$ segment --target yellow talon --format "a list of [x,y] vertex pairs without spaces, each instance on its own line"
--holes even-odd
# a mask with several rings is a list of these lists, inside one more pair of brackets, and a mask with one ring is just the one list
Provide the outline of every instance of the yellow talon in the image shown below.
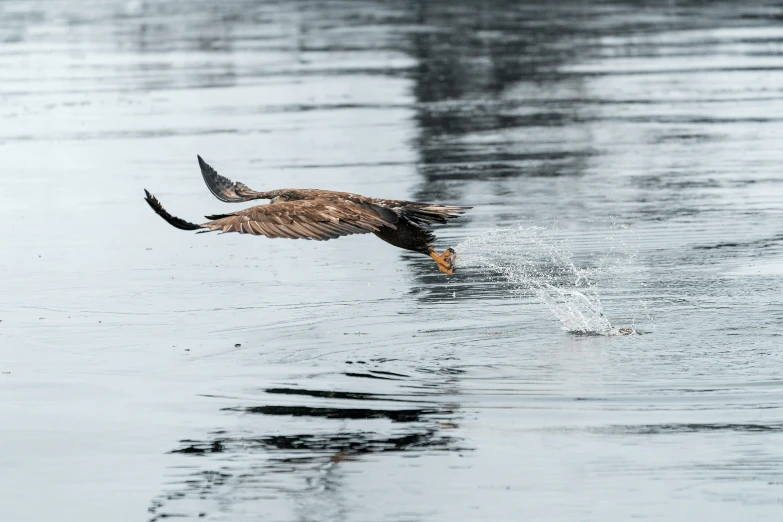
[[439,254],[434,249],[429,252],[429,256],[436,262],[440,271],[448,275],[452,275],[454,270],[453,263],[457,254],[450,248],[444,251],[443,254]]

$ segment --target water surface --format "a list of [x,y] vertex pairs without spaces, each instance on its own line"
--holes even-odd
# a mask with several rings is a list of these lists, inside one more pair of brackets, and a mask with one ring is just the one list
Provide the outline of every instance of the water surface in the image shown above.
[[[779,2],[559,3],[555,6],[505,2],[208,2],[0,1],[0,223],[0,394],[0,501],[4,521],[74,520],[359,521],[550,520],[554,521],[697,520],[777,520],[783,512],[783,188],[780,146],[783,141],[783,6]],[[213,199],[200,179],[194,155],[200,154],[225,175],[259,190],[283,186],[329,188],[377,196],[475,205],[470,215],[439,231],[440,247],[462,245],[464,260],[489,255],[503,267],[537,267],[532,279],[517,279],[477,261],[447,278],[426,257],[406,254],[367,235],[322,243],[183,233],[165,225],[142,201],[143,187],[155,193],[173,214],[189,219],[238,208]],[[634,326],[642,335],[576,335],[535,292],[543,277],[560,292],[583,291],[614,328]]]

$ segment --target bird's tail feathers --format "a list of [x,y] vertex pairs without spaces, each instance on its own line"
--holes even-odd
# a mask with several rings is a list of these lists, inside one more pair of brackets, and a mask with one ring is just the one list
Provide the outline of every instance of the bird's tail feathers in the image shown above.
[[428,225],[434,223],[446,223],[449,219],[453,219],[459,217],[472,207],[431,204],[414,204],[402,207],[402,212],[407,218],[415,223],[422,225]]

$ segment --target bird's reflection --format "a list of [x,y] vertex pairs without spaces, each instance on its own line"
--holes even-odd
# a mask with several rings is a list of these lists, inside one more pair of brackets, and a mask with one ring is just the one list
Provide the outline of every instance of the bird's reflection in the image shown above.
[[[297,404],[266,404],[223,408],[224,414],[265,418],[263,425],[274,426],[267,432],[238,433],[235,429],[218,429],[202,439],[183,439],[171,453],[185,459],[175,467],[187,470],[166,492],[154,500],[149,510],[153,521],[175,516],[208,516],[214,511],[231,511],[245,503],[257,504],[262,511],[265,500],[282,498],[297,511],[297,520],[342,520],[346,517],[344,466],[368,456],[399,453],[424,454],[465,450],[455,433],[459,426],[458,406],[452,400],[440,402],[439,396],[454,397],[458,390],[459,369],[445,372],[440,369],[416,372],[425,377],[414,381],[398,373],[379,370],[344,372],[343,376],[359,379],[373,374],[399,376],[387,379],[397,392],[405,390],[405,394],[386,394],[293,387],[274,387],[261,390],[260,399],[269,403],[296,400]],[[338,426],[337,431],[330,431],[329,426]],[[328,401],[328,407],[317,401]]]

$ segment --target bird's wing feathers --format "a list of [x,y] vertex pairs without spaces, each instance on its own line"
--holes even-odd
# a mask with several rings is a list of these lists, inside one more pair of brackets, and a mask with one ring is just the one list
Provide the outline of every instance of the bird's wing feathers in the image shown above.
[[210,221],[200,226],[221,232],[236,232],[257,235],[262,235],[272,238],[284,238],[326,240],[348,235],[376,232],[383,227],[395,228],[395,222],[385,218],[375,210],[375,205],[358,203],[344,200],[297,200],[253,207],[234,213],[207,217]]
[[229,179],[219,174],[199,156],[197,156],[202,175],[207,186],[212,194],[218,199],[225,202],[242,202],[260,199],[270,199],[270,194],[266,192],[259,192],[251,189],[242,183],[238,182],[233,182]]

